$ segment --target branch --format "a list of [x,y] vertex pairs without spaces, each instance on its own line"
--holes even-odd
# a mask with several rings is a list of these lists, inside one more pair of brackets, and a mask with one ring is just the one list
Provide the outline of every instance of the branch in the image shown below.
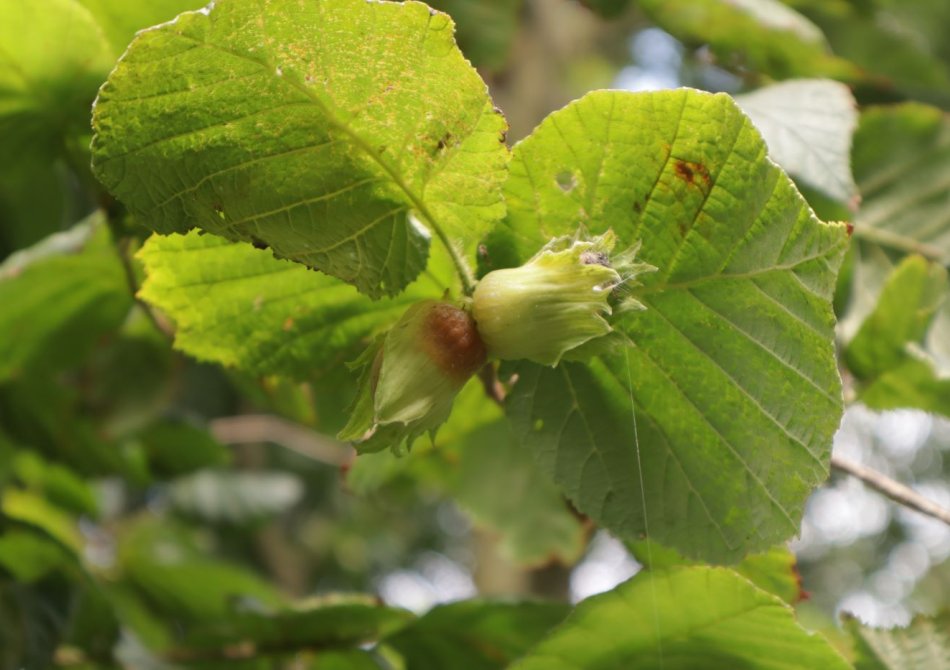
[[217,440],[225,444],[243,444],[269,442],[277,444],[313,460],[333,466],[338,467],[351,461],[353,451],[351,447],[296,423],[275,416],[248,414],[211,420],[209,427],[212,434]]
[[872,488],[894,501],[902,505],[950,525],[950,511],[931,500],[921,495],[909,487],[877,471],[840,456],[832,456],[831,463],[832,468],[856,477]]
[[938,247],[909,237],[892,231],[867,225],[854,225],[852,236],[908,253],[917,253],[931,260],[943,263],[946,259],[946,254]]
[[149,304],[139,297],[139,287],[135,269],[129,251],[131,238],[122,231],[113,214],[103,207],[102,211],[109,229],[113,247],[120,262],[132,300],[140,308],[156,330],[165,337],[173,339],[173,332],[167,325],[162,323]]

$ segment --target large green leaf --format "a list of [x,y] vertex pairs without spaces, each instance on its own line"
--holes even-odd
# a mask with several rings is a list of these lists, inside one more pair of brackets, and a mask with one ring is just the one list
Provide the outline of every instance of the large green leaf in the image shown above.
[[848,619],[847,628],[854,638],[856,655],[855,666],[856,670],[902,670],[907,669],[950,670],[950,615],[944,613],[935,617],[918,617],[905,628],[879,629],[862,625],[855,619]]
[[433,0],[427,4],[449,14],[457,25],[457,37],[459,45],[463,52],[477,67],[497,70],[505,66],[508,60],[509,52],[519,27],[519,16],[524,0]]
[[176,324],[175,346],[201,360],[212,361],[258,374],[282,373],[302,379],[324,373],[356,357],[364,340],[393,322],[415,299],[440,296],[448,282],[444,255],[435,254],[429,271],[399,297],[374,302],[344,283],[285,260],[279,260],[247,243],[233,243],[216,236],[192,232],[186,235],[152,236],[139,252],[147,273],[140,295],[170,316]]
[[404,659],[406,670],[426,670],[430,668],[451,668],[455,670],[491,670],[504,668],[513,660],[522,656],[542,638],[551,628],[562,621],[568,610],[566,605],[551,603],[510,603],[470,600],[436,607],[421,618],[384,640],[386,644],[396,649]]
[[492,237],[490,255],[520,261],[554,236],[573,232],[579,223],[598,234],[611,227],[625,243],[643,242],[639,257],[659,270],[642,276],[643,286],[628,289],[647,309],[613,319],[623,343],[587,364],[563,364],[556,370],[522,363],[507,407],[517,433],[580,509],[624,539],[646,532],[690,556],[713,561],[735,561],[747,552],[764,549],[796,533],[806,495],[827,477],[831,440],[841,415],[841,393],[833,346],[834,319],[830,304],[836,273],[847,239],[844,226],[823,224],[816,219],[786,176],[766,158],[763,140],[729,97],[684,90],[641,94],[602,92],[591,94],[552,115],[515,149],[506,191],[510,218]]
[[54,235],[35,246],[9,257],[0,267],[0,371],[0,382],[30,370],[54,370],[80,361],[103,335],[117,328],[131,306],[131,296],[122,267],[109,238],[109,232],[99,216],[95,215],[70,231]]
[[513,670],[572,670],[576,668],[595,668],[599,670],[678,669],[733,670],[739,669],[824,670],[845,669],[849,666],[823,638],[809,634],[796,623],[792,610],[777,598],[758,589],[742,577],[722,568],[686,567],[656,572],[644,572],[613,590],[582,602],[561,626],[519,663],[512,666]]
[[483,82],[454,45],[452,20],[420,3],[370,3],[359,0],[331,0],[303,5],[293,0],[269,0],[265,3],[219,0],[209,12],[184,13],[176,21],[139,34],[101,90],[94,112],[94,170],[103,183],[147,226],[162,233],[183,232],[196,227],[234,239],[269,246],[275,254],[340,277],[372,297],[397,294],[424,269],[432,232],[452,246],[456,240],[475,241],[504,211],[500,191],[507,159],[503,118],[494,111]]

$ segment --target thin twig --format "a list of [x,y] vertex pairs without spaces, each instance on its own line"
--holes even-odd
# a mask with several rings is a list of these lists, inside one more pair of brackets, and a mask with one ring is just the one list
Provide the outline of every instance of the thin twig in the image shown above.
[[170,340],[173,336],[173,332],[168,326],[162,323],[154,312],[151,306],[138,296],[139,288],[138,281],[129,250],[131,240],[128,236],[123,236],[117,226],[113,224],[112,219],[108,218],[110,230],[114,248],[123,270],[129,291],[134,302],[140,308],[156,330]]
[[919,241],[889,230],[868,225],[855,224],[853,232],[854,237],[902,251],[908,253],[916,253],[938,262],[946,262],[946,256],[945,252],[934,245]]
[[858,478],[866,484],[899,504],[939,520],[950,525],[950,511],[931,500],[921,495],[909,487],[877,471],[840,456],[832,456],[831,467],[836,470],[846,473]]
[[352,447],[316,432],[306,427],[279,417],[263,414],[248,414],[216,419],[210,422],[211,433],[217,440],[225,444],[244,444],[270,442],[286,448],[313,460],[333,466],[342,466],[352,460]]

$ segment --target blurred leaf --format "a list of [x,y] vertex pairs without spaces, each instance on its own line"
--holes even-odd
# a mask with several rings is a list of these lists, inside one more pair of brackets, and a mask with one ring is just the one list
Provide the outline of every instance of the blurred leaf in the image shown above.
[[62,510],[35,494],[12,488],[8,488],[0,492],[0,511],[7,517],[40,528],[66,547],[77,553],[82,550],[83,542],[74,519]]
[[42,454],[48,461],[64,463],[78,474],[88,476],[121,474],[130,483],[143,484],[148,481],[147,462],[139,450],[124,444],[118,445],[106,438],[90,416],[81,396],[73,389],[50,383],[47,375],[33,375],[0,385],[0,425],[18,449],[29,448]]
[[103,585],[116,617],[121,621],[127,646],[141,647],[145,649],[159,650],[170,647],[173,641],[172,630],[174,622],[167,617],[153,612],[134,586],[126,582],[113,582]]
[[831,670],[848,668],[848,663],[822,638],[808,633],[795,622],[793,610],[776,598],[752,586],[748,581],[726,569],[695,566],[643,572],[613,590],[581,602],[563,624],[519,662],[511,670],[564,670],[583,667],[601,670],[652,668],[671,670],[698,668],[732,670],[740,668],[771,669],[791,668]]
[[857,72],[853,65],[833,55],[821,30],[805,17],[777,0],[638,0],[638,6],[663,29],[685,42],[697,45],[708,44],[723,66],[747,68],[781,79],[793,77],[824,76],[836,78],[854,76]]
[[0,267],[0,303],[4,306],[0,314],[0,382],[22,374],[28,370],[45,371],[56,370],[82,360],[101,337],[117,328],[129,310],[131,299],[121,265],[109,241],[109,233],[98,214],[66,233],[57,234],[34,247],[10,256]]
[[[780,598],[786,603],[794,605],[806,597],[801,587],[801,578],[797,569],[795,555],[783,544],[762,552],[748,555],[732,568],[735,572],[749,580],[759,588]],[[694,561],[690,561],[674,550],[663,546],[652,540],[641,540],[627,544],[635,559],[649,569],[659,570],[682,566],[701,565]]]
[[[358,456],[347,474],[347,484],[357,495],[368,496],[403,479],[415,486],[425,485],[453,498],[478,524],[500,535],[500,548],[506,556],[521,564],[540,564],[553,559],[572,564],[583,549],[583,529],[580,521],[571,511],[555,486],[541,471],[529,453],[515,442],[498,406],[486,396],[480,380],[472,380],[457,397],[451,417],[440,429],[432,446],[425,439],[419,440],[409,456],[399,457],[388,451]],[[490,495],[489,491],[504,491],[506,495]]]
[[86,514],[94,517],[98,515],[98,505],[92,490],[74,471],[61,465],[47,462],[36,454],[28,451],[22,451],[16,454],[13,467],[19,481],[29,490],[50,502],[69,511],[79,514]]
[[263,612],[238,612],[223,622],[210,622],[195,629],[186,642],[187,646],[196,649],[214,648],[241,643],[250,643],[261,653],[300,648],[321,649],[355,647],[378,639],[401,628],[415,617],[409,612],[401,609],[385,607],[368,596],[332,596],[298,603],[292,608]]
[[845,623],[854,640],[856,654],[855,665],[856,670],[890,670],[905,669],[950,670],[950,616],[944,613],[935,617],[918,616],[905,628],[880,629],[863,625],[856,619],[847,616]]
[[64,631],[63,644],[75,649],[82,650],[87,657],[103,661],[112,658],[112,651],[120,634],[120,621],[107,592],[91,579],[82,584],[71,604],[68,623]]
[[0,147],[4,156],[15,158],[33,153],[51,156],[59,151],[65,134],[88,128],[89,109],[99,87],[113,65],[106,40],[91,14],[75,0],[0,0],[0,43],[4,46],[0,53]]
[[857,207],[858,192],[850,168],[852,136],[858,123],[856,103],[848,87],[832,81],[803,79],[777,83],[737,97],[736,101],[750,117],[763,136],[769,148],[769,155],[789,173],[840,202]]
[[848,346],[845,357],[849,367],[860,379],[871,381],[877,376],[894,367],[908,358],[908,344],[922,341],[936,310],[945,299],[947,287],[947,271],[939,264],[930,262],[920,256],[912,255],[905,258],[888,277],[875,308]]
[[[529,452],[516,442],[506,421],[498,421],[479,427],[463,437],[458,447],[461,453],[451,493],[462,507],[471,513],[476,522],[500,533],[500,551],[519,564],[543,564],[552,560],[558,560],[569,565],[577,560],[584,547],[584,530],[578,517],[574,515],[556,487],[537,465]],[[493,495],[491,491],[503,491],[505,495]]]
[[476,67],[497,70],[503,68],[508,61],[512,43],[516,37],[519,25],[519,16],[524,0],[432,0],[429,5],[450,15],[456,25],[456,36],[461,51]]
[[[0,260],[17,249],[32,245],[49,235],[62,229],[68,216],[65,192],[67,178],[64,168],[51,162],[49,157],[35,153],[31,153],[0,167]],[[0,137],[0,155],[6,155],[2,145],[5,138]]]
[[717,562],[735,561],[750,551],[763,550],[798,532],[804,501],[812,489],[827,478],[831,440],[841,417],[841,393],[833,342],[832,296],[837,268],[847,243],[845,226],[820,223],[784,174],[766,156],[762,139],[729,96],[683,90],[649,93],[595,92],[548,117],[514,152],[506,195],[510,216],[489,242],[525,259],[553,236],[573,233],[581,223],[593,234],[612,228],[625,246],[642,241],[639,259],[660,269],[623,291],[647,307],[615,316],[616,346],[584,365],[571,363],[553,369],[525,364],[513,366],[519,377],[506,403],[518,439],[531,450],[577,508],[622,538],[635,538],[645,531],[644,516],[649,513],[652,536],[692,557]]
[[169,497],[176,511],[210,522],[241,524],[259,521],[286,511],[298,503],[303,495],[303,483],[296,475],[284,472],[246,472],[204,470],[175,480],[169,486]]
[[0,668],[46,668],[51,666],[52,655],[59,641],[63,626],[64,599],[69,597],[68,591],[61,589],[54,593],[15,582],[10,582],[0,579]]
[[168,402],[175,396],[181,364],[172,351],[167,334],[160,331],[141,305],[135,305],[107,345],[95,349],[85,363],[82,402],[88,415],[93,416],[107,435],[124,437],[144,429],[162,418],[168,410]]
[[947,114],[933,107],[911,103],[886,107],[871,107],[863,113],[854,140],[853,167],[864,200],[855,221],[854,237],[904,253],[917,252],[944,263],[950,263],[950,211],[946,206],[946,194],[950,188],[950,121]]
[[475,600],[469,600],[435,607],[424,616],[385,639],[383,643],[396,649],[403,658],[406,670],[427,670],[431,668],[451,668],[455,670],[489,670],[505,668],[514,660],[522,656],[547,634],[550,629],[562,621],[569,610],[568,605],[551,603],[506,603]]
[[939,375],[921,346],[936,311],[947,299],[947,271],[941,266],[914,254],[905,258],[888,277],[875,308],[865,320],[845,351],[846,364],[862,384],[857,398],[873,409],[912,407],[950,415],[950,378]]
[[950,416],[950,380],[945,376],[937,376],[929,363],[922,360],[908,359],[884,372],[859,392],[862,403],[873,409],[880,410],[904,408],[916,408],[928,412]]
[[860,79],[865,86],[878,89],[875,97],[893,98],[896,92],[915,99],[941,104],[946,109],[950,104],[950,51],[946,39],[946,26],[950,24],[950,4],[928,0],[901,0],[897,2],[830,2],[826,0],[788,0],[822,27],[836,54],[854,62],[863,71]]
[[[166,420],[154,423],[135,437],[143,443],[150,468],[158,477],[169,478],[188,473],[201,469],[227,465],[231,459],[231,451],[219,443],[206,429],[181,421]],[[188,490],[188,485],[184,483],[184,489]],[[179,480],[183,483],[188,480]]]
[[268,251],[256,249],[249,244],[227,242],[222,238],[192,232],[185,236],[151,237],[139,253],[148,274],[140,295],[169,315],[176,322],[176,346],[193,356],[257,374],[279,373],[301,378],[320,375],[355,358],[368,337],[394,322],[413,301],[442,294],[445,285],[437,277],[445,277],[446,265],[441,254],[433,257],[435,277],[427,274],[397,298],[373,302],[341,282],[288,261],[276,260]]
[[274,587],[253,573],[239,566],[211,557],[180,529],[167,522],[144,518],[134,525],[125,528],[121,536],[118,556],[123,575],[145,597],[153,610],[160,616],[179,621],[182,625],[205,624],[231,617],[242,602],[250,605],[277,607],[284,601]]
[[508,153],[503,141],[504,119],[494,111],[483,82],[454,45],[452,20],[418,3],[367,3],[360,0],[326,0],[309,12],[292,0],[270,2],[265,15],[256,3],[219,0],[210,12],[184,14],[175,22],[139,34],[102,89],[94,111],[94,169],[99,179],[148,227],[161,233],[184,232],[196,227],[236,240],[268,246],[276,254],[343,279],[373,298],[400,293],[425,268],[431,234],[475,242],[504,212],[500,190]]
[[619,16],[629,8],[630,4],[630,0],[581,0],[582,4],[605,18],[615,18]]
[[386,668],[385,664],[381,663],[376,654],[369,652],[357,650],[339,651],[321,652],[314,658],[312,664],[305,666],[308,670],[380,670],[381,667]]
[[927,334],[924,346],[925,355],[929,356],[931,362],[939,378],[950,378],[950,301],[944,300],[935,315]]
[[126,0],[78,0],[95,18],[110,43],[113,58],[119,57],[138,31],[170,20],[184,11],[201,9],[207,3],[202,0],[151,0],[139,3],[135,2],[131,3]]
[[74,221],[89,209],[89,195],[78,191],[75,178],[65,166],[66,161],[85,177],[88,173],[88,144],[89,110],[98,88],[113,65],[106,41],[92,15],[74,0],[0,0],[0,117],[0,259],[13,250],[27,246]]
[[75,564],[77,558],[59,543],[32,530],[13,527],[0,534],[0,566],[12,574],[15,579],[25,584],[36,582],[62,566]]

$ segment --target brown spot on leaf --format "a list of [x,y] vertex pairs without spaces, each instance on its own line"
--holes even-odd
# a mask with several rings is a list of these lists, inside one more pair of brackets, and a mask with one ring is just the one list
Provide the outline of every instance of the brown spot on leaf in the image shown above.
[[264,250],[268,248],[267,243],[263,241],[263,240],[256,236],[251,236],[251,243],[253,247],[260,250]]
[[293,328],[294,324],[294,319],[291,317],[287,317],[283,323],[282,328],[285,332],[289,331]]
[[854,224],[850,222],[846,222],[846,230],[848,237],[851,237],[854,231]]
[[705,166],[701,163],[676,159],[674,165],[675,175],[681,179],[689,185],[698,185],[701,181],[707,188],[711,183],[711,179]]
[[453,135],[449,132],[446,132],[440,139],[437,144],[437,150],[440,151],[445,149],[448,144],[452,139]]

